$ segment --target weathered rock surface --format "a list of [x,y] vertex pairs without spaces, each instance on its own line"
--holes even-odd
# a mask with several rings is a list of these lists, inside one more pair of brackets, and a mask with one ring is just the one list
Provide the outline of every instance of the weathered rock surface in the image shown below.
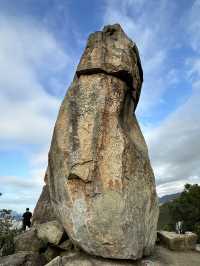
[[186,250],[195,250],[198,237],[197,236],[195,233],[189,232],[185,234],[178,234],[174,232],[163,231],[159,231],[158,233],[158,237],[159,237],[161,243],[163,244],[171,250],[183,251]]
[[54,213],[53,208],[51,205],[50,197],[49,192],[48,185],[45,185],[43,188],[42,192],[33,213],[32,223],[33,225],[48,222],[56,219],[56,217]]
[[65,240],[65,241],[61,243],[58,247],[63,250],[68,250],[66,251],[71,250],[74,248],[72,243],[71,240]]
[[12,255],[6,256],[0,258],[0,265],[3,266],[43,266],[46,262],[45,258],[41,255],[37,254],[38,253],[29,252],[23,251],[25,252],[18,252]]
[[[55,258],[50,262],[45,266],[67,266],[69,265],[72,266],[117,266],[145,266],[149,264],[143,264],[145,263],[131,261],[121,260],[116,260],[106,259],[94,257],[91,256],[83,253],[76,253],[78,254],[74,254],[71,256],[61,257],[59,256]],[[157,265],[154,264],[154,266],[160,266],[156,264]]]
[[137,47],[125,34],[119,25],[106,26],[103,31],[92,34],[89,38],[88,43],[77,70],[74,80],[67,93],[61,106],[55,127],[49,155],[47,182],[49,189],[52,206],[57,217],[74,243],[88,253],[102,257],[126,259],[137,259],[152,252],[156,238],[156,230],[158,215],[158,205],[153,172],[149,160],[147,147],[136,118],[134,112],[138,102],[143,78],[141,66]]
[[137,47],[125,34],[119,25],[116,24],[111,26],[105,26],[103,31],[96,32],[90,35],[88,42],[83,55],[77,68],[76,74],[79,76],[83,74],[89,75],[87,74],[104,73],[110,75],[115,76],[122,80],[131,88],[132,92],[133,99],[136,107],[139,100],[143,78],[143,73],[142,69],[139,55]]
[[46,259],[47,262],[49,262],[55,258],[56,257],[60,255],[60,249],[59,249],[56,247],[52,246],[48,246],[44,253],[45,254],[43,254]]
[[72,256],[61,257],[57,257],[45,266],[199,266],[200,259],[200,255],[198,252],[190,251],[183,251],[185,252],[177,251],[171,251],[161,246],[157,246],[153,255],[147,258],[138,261],[122,260],[105,259],[98,257],[93,257],[86,254],[75,254]]
[[36,231],[33,227],[32,229],[21,234],[16,237],[15,237],[14,241],[15,245],[15,252],[22,251],[27,251],[38,252],[46,246],[45,242],[38,238],[36,232]]
[[58,245],[64,233],[64,229],[60,224],[60,223],[55,220],[46,223],[40,224],[37,227],[36,225],[37,237],[42,240],[46,243],[50,243],[56,245]]
[[45,266],[199,266],[200,259],[200,255],[198,252],[190,251],[171,251],[161,246],[156,246],[155,253],[151,256],[138,261],[122,260],[105,259],[98,257],[93,257],[89,255],[82,253],[77,253],[70,256],[66,256],[62,257],[58,256],[48,264]]

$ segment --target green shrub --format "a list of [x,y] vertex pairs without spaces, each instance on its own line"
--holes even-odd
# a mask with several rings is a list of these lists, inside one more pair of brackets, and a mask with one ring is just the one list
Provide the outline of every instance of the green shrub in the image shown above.
[[14,253],[14,236],[15,236],[13,232],[11,231],[12,232],[8,232],[5,234],[1,234],[0,237],[1,254],[1,256],[4,256],[9,255]]
[[194,226],[194,231],[198,236],[198,241],[200,244],[200,221],[198,224],[197,222]]
[[164,230],[174,231],[176,222],[181,221],[183,221],[183,231],[190,231],[195,232],[198,236],[198,241],[200,244],[200,186],[197,184],[192,185],[190,184],[186,184],[184,190],[180,195],[179,197],[170,202],[168,202],[160,206],[160,215],[158,223],[158,230]]
[[174,231],[174,227],[170,224],[165,224],[162,228],[162,230],[169,231]]
[[2,209],[4,210],[0,210],[0,256],[4,256],[9,255],[14,253],[14,237],[22,230],[11,230],[11,227],[13,218],[11,215],[11,210],[10,210]]

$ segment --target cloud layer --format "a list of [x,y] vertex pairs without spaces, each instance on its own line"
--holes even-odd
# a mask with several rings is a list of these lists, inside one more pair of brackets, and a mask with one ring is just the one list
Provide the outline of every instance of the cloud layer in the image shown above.
[[[57,95],[56,90],[60,90],[60,81],[60,73],[65,71],[70,61],[69,57],[59,44],[53,35],[35,21],[5,16],[1,16],[0,21],[0,33],[1,37],[0,48],[0,74],[0,89],[0,113],[2,113],[0,127],[0,141],[1,151],[5,151],[10,150],[10,152],[17,153],[25,152],[29,163],[29,171],[26,176],[20,176],[16,168],[16,176],[0,176],[2,197],[1,196],[0,207],[5,207],[5,204],[15,209],[19,209],[24,208],[26,204],[34,205],[39,195],[43,181],[44,172],[46,167],[48,150],[54,124],[61,100]],[[8,161],[7,166],[11,167]]]
[[0,142],[9,141],[13,144],[18,143],[25,144],[40,144],[48,141],[51,130],[54,123],[56,112],[61,101],[47,92],[47,84],[43,81],[45,74],[53,77],[66,66],[68,62],[68,58],[64,51],[59,46],[59,45],[51,34],[41,28],[35,23],[18,19],[14,19],[9,17],[1,17],[0,22],[0,33],[1,37],[0,48],[1,52],[0,59],[0,73],[4,73],[0,78],[0,113],[4,114],[1,119],[0,130],[1,133],[0,138]]

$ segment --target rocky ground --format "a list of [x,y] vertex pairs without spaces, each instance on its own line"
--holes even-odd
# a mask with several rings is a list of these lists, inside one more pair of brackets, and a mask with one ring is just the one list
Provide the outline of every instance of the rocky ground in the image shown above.
[[[163,266],[167,265],[172,266],[200,266],[200,256],[199,245],[197,245],[196,251],[192,250],[188,250],[180,251],[180,241],[176,240],[179,238],[182,239],[185,235],[175,235],[172,239],[172,236],[169,241],[173,242],[173,249],[175,248],[179,250],[169,250],[171,245],[166,244],[166,240],[162,242],[162,237],[159,243],[167,245],[165,247],[161,245],[156,245],[155,249],[152,255],[136,261],[132,260],[108,259],[90,255],[81,250],[73,244],[64,231],[64,229],[56,220],[45,223],[36,225],[29,230],[20,234],[16,237],[14,242],[15,246],[15,254],[5,256],[0,258],[0,266],[75,266],[148,266]],[[195,248],[194,241],[188,241],[186,248]],[[163,230],[162,234],[167,235]],[[188,246],[190,242],[192,245]]]
[[58,256],[53,259],[47,264],[44,257],[36,253],[29,251],[22,251],[12,255],[0,258],[0,265],[3,266],[44,266],[42,265],[49,266],[167,266],[200,266],[200,252],[194,251],[171,251],[164,247],[157,244],[153,255],[147,258],[145,258],[139,261],[123,260],[117,260],[105,259],[91,256],[79,251],[70,251],[63,256]]
[[200,264],[200,252],[194,251],[171,251],[168,249],[162,246],[156,246],[154,254],[148,259],[152,262],[148,265],[157,266],[169,265],[172,266],[199,266]]

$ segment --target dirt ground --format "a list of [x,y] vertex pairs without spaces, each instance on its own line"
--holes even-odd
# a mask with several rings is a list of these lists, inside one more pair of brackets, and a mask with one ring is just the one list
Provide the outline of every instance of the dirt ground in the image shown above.
[[167,265],[172,266],[200,266],[200,252],[194,251],[174,251],[168,250],[168,249],[161,246],[156,246],[156,248],[154,253],[149,260],[149,264],[147,258],[147,266],[163,266]]

